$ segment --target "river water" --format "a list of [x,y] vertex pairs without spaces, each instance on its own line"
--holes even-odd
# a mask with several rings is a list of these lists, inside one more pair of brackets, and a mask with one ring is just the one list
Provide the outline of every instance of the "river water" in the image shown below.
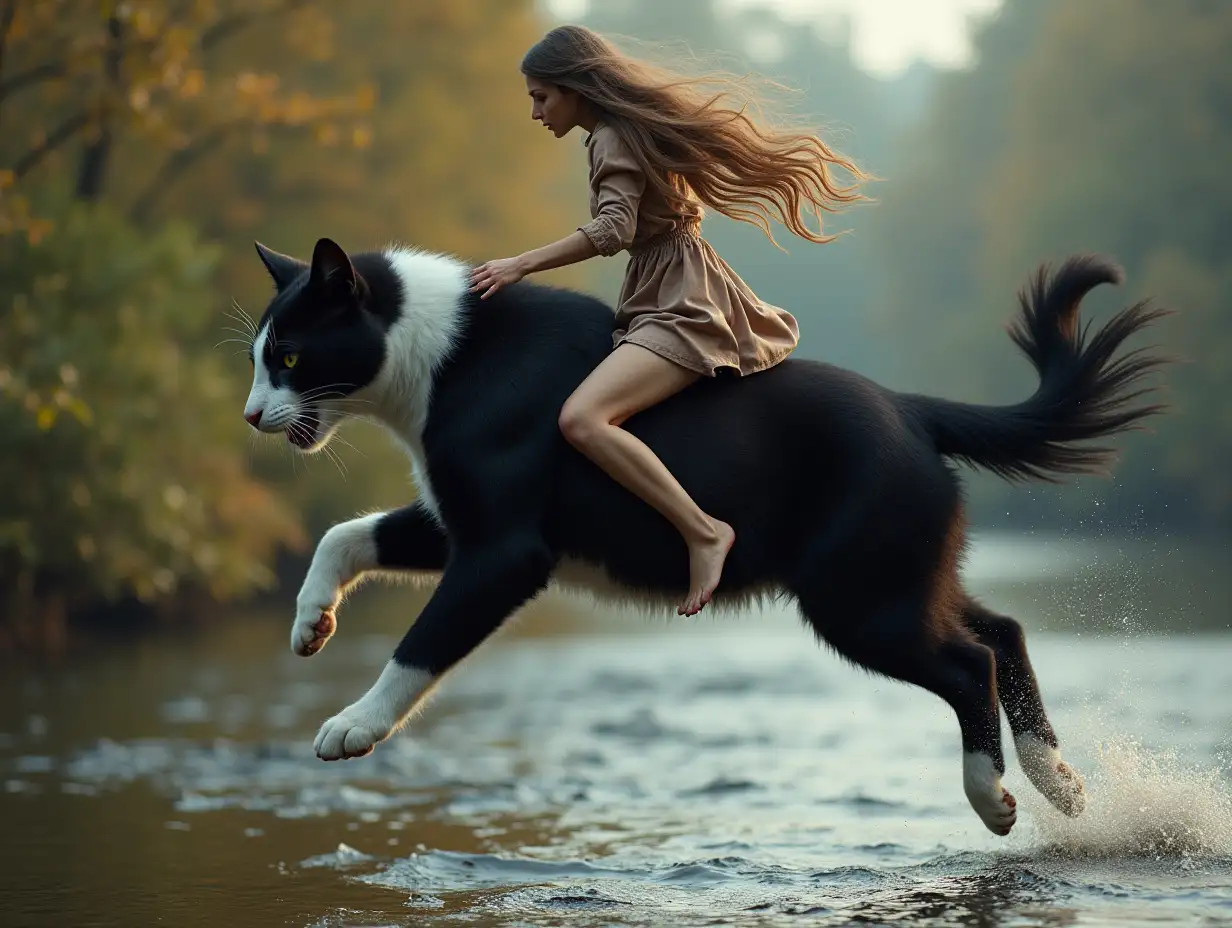
[[230,616],[215,629],[100,647],[62,666],[8,668],[0,688],[0,809],[6,827],[0,869],[0,923],[6,926],[760,925],[1031,926],[1232,925],[1232,815],[1228,551],[1158,542],[1120,543],[984,535],[967,566],[968,582],[992,606],[1023,620],[1040,682],[1067,757],[1086,777],[1090,799],[1083,817],[1065,820],[1025,783],[1007,738],[1008,788],[1019,798],[1019,824],[1006,840],[986,832],[961,793],[959,731],[948,709],[928,693],[860,673],[819,648],[787,609],[729,619],[654,620],[600,612],[585,602],[548,597],[454,672],[421,717],[366,759],[326,765],[311,755],[316,725],[367,688],[421,600],[415,591],[365,587],[339,612],[340,633],[318,657],[297,659],[286,646],[290,615]]

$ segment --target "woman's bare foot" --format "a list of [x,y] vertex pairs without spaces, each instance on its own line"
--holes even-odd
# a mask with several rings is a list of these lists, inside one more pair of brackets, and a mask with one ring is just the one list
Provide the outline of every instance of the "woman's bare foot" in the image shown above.
[[709,602],[720,581],[725,560],[735,540],[735,533],[731,526],[718,520],[713,520],[714,536],[702,542],[689,544],[690,566],[690,591],[685,601],[678,609],[678,614],[690,616],[697,614]]

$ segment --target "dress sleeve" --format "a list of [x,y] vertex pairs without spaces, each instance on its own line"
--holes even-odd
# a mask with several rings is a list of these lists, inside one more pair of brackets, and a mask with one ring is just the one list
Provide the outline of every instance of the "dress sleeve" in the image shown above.
[[591,143],[592,155],[591,185],[597,197],[597,209],[592,221],[578,228],[587,235],[600,255],[612,256],[632,244],[637,224],[638,206],[646,185],[646,178],[640,166],[618,135],[609,128],[595,133]]

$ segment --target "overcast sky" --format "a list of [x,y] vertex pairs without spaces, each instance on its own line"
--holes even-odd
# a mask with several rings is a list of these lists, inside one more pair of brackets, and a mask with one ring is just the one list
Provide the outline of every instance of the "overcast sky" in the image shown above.
[[[797,20],[815,21],[845,14],[851,18],[853,50],[857,63],[865,69],[888,76],[899,72],[917,58],[938,66],[960,67],[969,60],[967,18],[973,14],[990,12],[1000,6],[1000,0],[718,0],[726,6],[765,4],[778,8],[784,16]],[[550,0],[550,6],[557,15],[567,19],[582,16],[590,0]]]

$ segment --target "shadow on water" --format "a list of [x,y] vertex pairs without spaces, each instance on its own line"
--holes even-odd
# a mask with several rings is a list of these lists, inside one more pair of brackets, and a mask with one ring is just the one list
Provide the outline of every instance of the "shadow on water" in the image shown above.
[[[662,623],[604,613],[551,597],[457,670],[424,715],[367,759],[328,766],[315,760],[309,747],[318,722],[363,691],[385,660],[418,594],[366,590],[343,610],[338,638],[309,662],[286,650],[286,615],[226,623],[209,636],[153,638],[51,669],[19,668],[0,681],[0,810],[8,827],[0,879],[7,925],[482,925],[812,925],[1001,926],[1220,924],[1232,918],[1232,799],[1225,756],[1232,744],[1225,706],[1232,675],[1232,636],[1214,632],[1229,615],[1202,552],[1182,554],[1052,540],[1024,544],[981,538],[968,566],[969,583],[993,606],[1019,616],[1031,629],[1032,657],[1068,757],[1086,776],[1091,800],[1082,818],[1064,819],[1026,784],[1010,752],[1006,784],[1020,799],[1020,825],[1006,841],[985,832],[962,797],[957,731],[948,709],[925,693],[858,673],[817,648],[786,611],[736,619]],[[1158,576],[1160,562],[1185,565],[1190,572]]]

